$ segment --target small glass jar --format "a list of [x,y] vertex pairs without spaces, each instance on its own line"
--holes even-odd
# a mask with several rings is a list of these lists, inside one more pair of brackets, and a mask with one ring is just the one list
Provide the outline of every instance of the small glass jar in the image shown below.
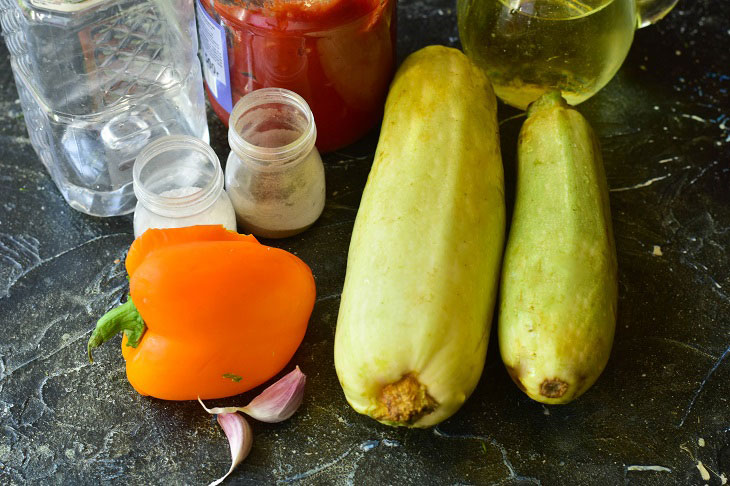
[[250,93],[239,100],[231,113],[228,138],[231,149],[226,168],[226,189],[235,209],[238,223],[243,230],[266,238],[284,238],[304,231],[316,221],[322,212],[325,202],[325,184],[324,167],[319,153],[315,146],[317,132],[313,114],[304,99],[292,91],[279,88],[265,88]]
[[188,136],[166,136],[153,141],[142,150],[136,159],[133,170],[133,182],[134,192],[138,200],[134,216],[134,233],[136,238],[149,228],[172,228],[199,225],[222,225],[229,230],[236,231],[236,223],[235,214],[230,200],[224,190],[224,178],[219,159],[210,146],[200,139]]

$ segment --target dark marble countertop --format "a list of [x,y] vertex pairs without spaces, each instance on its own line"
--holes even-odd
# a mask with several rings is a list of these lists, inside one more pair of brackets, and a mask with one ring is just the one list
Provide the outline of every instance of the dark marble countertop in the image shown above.
[[[432,430],[391,429],[354,412],[344,399],[333,368],[333,338],[351,229],[374,152],[376,135],[326,158],[327,204],[321,220],[306,233],[274,244],[296,253],[313,268],[319,295],[304,343],[293,360],[309,375],[305,404],[291,420],[275,425],[254,424],[254,451],[227,484],[366,484],[721,485],[730,475],[730,167],[730,4],[719,0],[681,0],[677,8],[660,24],[638,31],[631,52],[617,76],[603,91],[579,107],[600,136],[608,177],[619,261],[619,317],[614,349],[606,370],[592,389],[571,405],[546,407],[531,401],[512,384],[500,361],[493,334],[484,374],[474,394],[456,415]],[[127,382],[118,342],[99,348],[93,366],[86,359],[85,345],[96,319],[123,298],[128,287],[122,262],[132,239],[131,217],[101,219],[80,214],[66,205],[29,144],[6,49],[2,46],[0,58],[0,484],[207,484],[229,468],[228,444],[220,428],[195,402],[166,402],[139,396]],[[445,0],[400,1],[399,11],[399,58],[426,44],[458,44],[453,1]],[[503,107],[500,112],[502,145],[508,182],[521,120],[507,120],[517,112]],[[224,161],[228,151],[223,124],[210,116],[212,144]],[[252,394],[220,402],[246,403]]]

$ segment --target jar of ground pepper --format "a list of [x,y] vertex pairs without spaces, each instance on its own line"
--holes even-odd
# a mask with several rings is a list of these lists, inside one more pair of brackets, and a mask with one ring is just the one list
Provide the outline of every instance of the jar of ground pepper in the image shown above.
[[245,94],[264,87],[276,87],[291,90],[302,96],[310,106],[318,125],[317,147],[322,151],[330,151],[354,142],[372,128],[380,119],[388,89],[395,67],[395,52],[396,0],[198,0],[198,21],[207,93],[216,114],[227,124],[233,105]]
[[312,113],[305,100],[294,92],[279,88],[264,88],[244,96],[235,106],[231,114],[228,138],[231,149],[227,162],[225,174],[226,189],[234,208],[238,222],[245,232],[267,238],[285,238],[299,233],[310,227],[319,217],[325,205],[325,176],[323,163],[315,144],[317,129]]

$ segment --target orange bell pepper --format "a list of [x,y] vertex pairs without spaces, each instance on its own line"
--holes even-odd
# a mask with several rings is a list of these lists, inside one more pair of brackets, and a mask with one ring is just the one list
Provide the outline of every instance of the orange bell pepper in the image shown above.
[[286,365],[302,341],[315,300],[315,284],[310,268],[298,258],[286,251],[261,245],[254,237],[225,230],[222,226],[196,226],[184,228],[149,230],[133,242],[125,261],[130,280],[130,297],[126,303],[112,310],[100,319],[88,343],[89,359],[93,349],[123,330],[122,348],[128,380],[140,394],[171,400],[226,397],[244,392],[268,380]]

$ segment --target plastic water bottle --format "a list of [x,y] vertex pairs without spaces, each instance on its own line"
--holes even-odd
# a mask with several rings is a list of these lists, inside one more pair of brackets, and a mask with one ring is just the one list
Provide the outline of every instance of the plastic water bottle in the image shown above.
[[134,211],[135,199],[132,184],[132,166],[139,151],[152,140],[165,135],[190,135],[209,141],[196,31],[193,0],[0,0],[0,20],[6,43],[11,54],[11,64],[32,145],[68,203],[77,210],[96,216],[120,215]]

